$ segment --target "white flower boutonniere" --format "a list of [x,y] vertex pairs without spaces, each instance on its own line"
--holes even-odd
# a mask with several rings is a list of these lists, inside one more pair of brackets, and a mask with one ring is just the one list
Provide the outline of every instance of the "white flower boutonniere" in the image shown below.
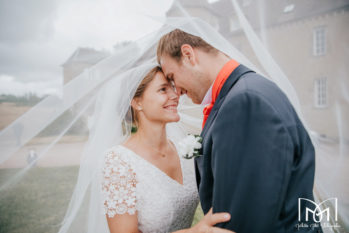
[[189,135],[179,142],[179,153],[186,159],[190,159],[201,156],[199,153],[199,149],[201,149],[202,145],[202,138],[198,135],[191,135],[192,134]]

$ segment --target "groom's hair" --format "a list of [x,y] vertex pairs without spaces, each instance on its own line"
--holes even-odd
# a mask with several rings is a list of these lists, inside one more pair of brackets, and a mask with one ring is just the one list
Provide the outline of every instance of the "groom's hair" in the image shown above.
[[219,52],[218,50],[199,37],[185,32],[179,29],[176,29],[162,36],[158,44],[157,51],[157,60],[160,65],[160,60],[162,55],[168,55],[172,58],[179,62],[181,59],[182,55],[181,51],[181,47],[183,44],[187,44],[194,48],[199,48],[206,52],[216,54]]

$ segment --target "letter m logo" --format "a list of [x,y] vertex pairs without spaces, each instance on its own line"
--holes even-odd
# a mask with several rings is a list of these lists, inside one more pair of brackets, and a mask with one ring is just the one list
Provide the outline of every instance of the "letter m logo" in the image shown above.
[[318,223],[322,221],[324,216],[326,217],[326,221],[330,221],[331,211],[330,213],[330,208],[332,205],[331,199],[332,200],[334,201],[334,207],[335,221],[337,221],[337,198],[330,198],[318,204],[315,202],[311,200],[304,198],[298,198],[298,221],[302,221],[302,210],[306,211],[305,212],[305,221],[309,221],[309,215],[312,215],[312,218],[314,222]]

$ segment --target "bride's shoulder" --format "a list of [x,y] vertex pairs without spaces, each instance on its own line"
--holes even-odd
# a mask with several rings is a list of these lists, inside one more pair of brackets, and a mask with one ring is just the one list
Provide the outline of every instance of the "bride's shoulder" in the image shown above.
[[122,145],[115,145],[105,150],[104,153],[105,155],[119,153],[122,151]]
[[124,146],[120,144],[121,145],[116,145],[112,147],[111,147],[104,151],[104,158],[105,162],[120,161],[122,161],[128,163],[132,163],[132,156],[130,156],[129,150],[127,150]]

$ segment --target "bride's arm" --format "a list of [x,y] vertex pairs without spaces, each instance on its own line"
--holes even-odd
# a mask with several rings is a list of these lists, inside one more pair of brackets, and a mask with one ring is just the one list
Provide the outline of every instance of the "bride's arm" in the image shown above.
[[138,230],[138,223],[137,214],[129,215],[130,214],[126,214],[118,215],[118,214],[111,218],[110,219],[107,215],[107,220],[110,232],[111,233],[137,233],[141,232]]
[[219,228],[213,226],[219,223],[226,222],[230,220],[230,214],[228,213],[217,213],[213,214],[212,207],[210,210],[199,223],[192,227],[192,228],[180,230],[172,233],[233,233],[232,231]]
[[102,194],[104,205],[104,212],[106,215],[108,226],[111,233],[139,233],[138,226],[138,217],[136,207],[137,199],[136,190],[137,180],[136,175],[131,165],[122,159],[120,155],[113,151],[108,151],[105,156],[105,163],[103,169],[102,190]]

